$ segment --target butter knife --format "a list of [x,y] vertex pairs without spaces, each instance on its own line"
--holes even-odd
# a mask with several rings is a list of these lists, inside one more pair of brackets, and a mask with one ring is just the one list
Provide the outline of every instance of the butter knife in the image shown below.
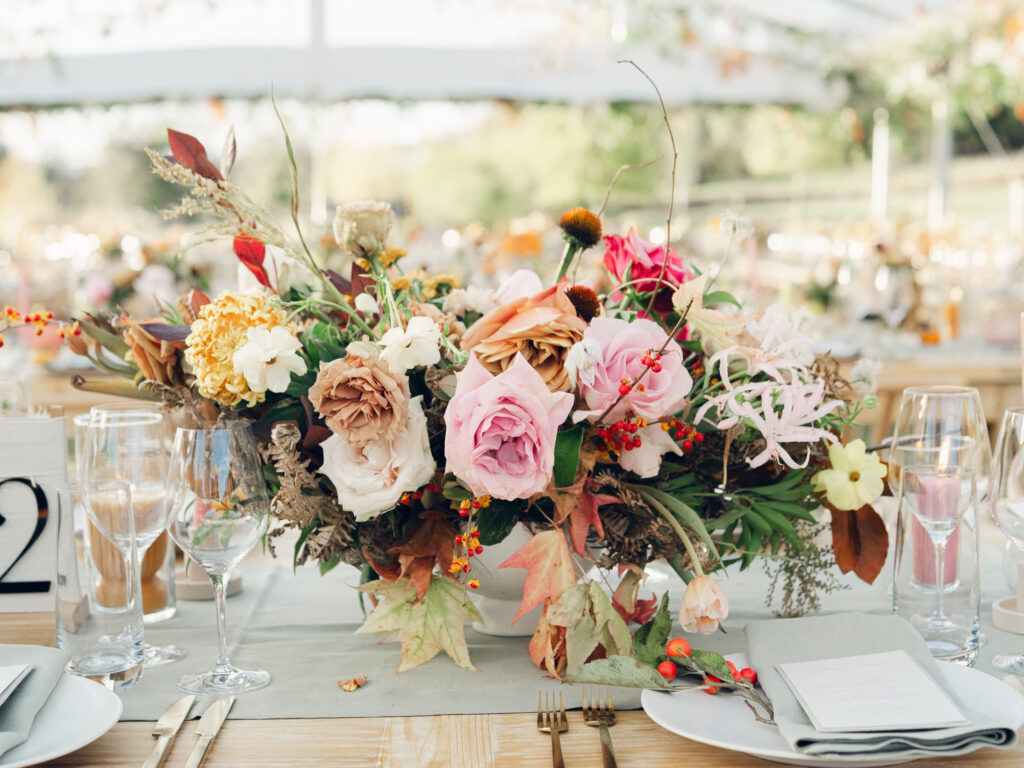
[[157,740],[149,756],[143,764],[142,768],[159,768],[165,758],[176,735],[182,725],[196,698],[193,694],[178,700],[172,704],[163,712],[154,726],[152,734]]
[[196,733],[199,737],[185,764],[185,768],[200,768],[207,753],[235,701],[235,696],[230,696],[216,701],[209,707],[200,719],[196,728]]

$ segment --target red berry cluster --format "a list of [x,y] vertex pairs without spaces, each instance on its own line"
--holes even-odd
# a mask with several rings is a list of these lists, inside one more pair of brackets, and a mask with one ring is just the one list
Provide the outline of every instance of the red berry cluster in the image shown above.
[[414,501],[422,499],[425,492],[440,492],[441,488],[439,484],[431,483],[424,486],[423,489],[410,493],[403,493],[400,499],[400,503],[408,504]]
[[[674,680],[678,673],[677,663],[670,659],[688,657],[692,652],[689,642],[682,638],[673,638],[666,646],[666,653],[670,658],[660,663],[657,668],[659,673],[668,681]],[[757,681],[757,673],[751,668],[738,669],[733,662],[727,660],[726,663],[732,676],[735,681],[744,681],[754,686]],[[722,687],[718,685],[710,685],[704,690],[710,694],[717,694]],[[709,674],[706,679],[712,683],[721,683],[722,679]]]
[[685,454],[691,454],[695,447],[695,444],[701,444],[704,440],[704,435],[699,432],[692,426],[686,425],[679,421],[675,420],[670,420],[662,423],[662,430],[668,432],[677,440],[682,440],[681,448]]
[[606,428],[601,428],[598,433],[599,437],[604,441],[606,452],[614,451],[620,453],[638,448],[642,445],[642,438],[637,432],[648,424],[642,417],[635,417],[628,413],[625,419],[621,419]]
[[[31,325],[35,326],[35,336],[41,336],[44,332],[44,328],[54,320],[54,313],[47,311],[30,313],[23,315],[10,306],[5,306],[0,321],[0,331],[10,328],[22,327]],[[83,333],[76,320],[70,328],[58,321],[59,329],[58,335],[62,340],[72,336],[79,336]],[[0,348],[4,346],[3,334],[0,332]]]

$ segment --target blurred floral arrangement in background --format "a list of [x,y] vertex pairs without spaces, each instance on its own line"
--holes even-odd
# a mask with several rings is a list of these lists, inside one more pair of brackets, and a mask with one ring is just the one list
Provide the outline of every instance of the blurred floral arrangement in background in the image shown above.
[[[162,399],[181,422],[246,419],[261,439],[277,525],[270,538],[296,531],[294,560],[328,571],[341,562],[362,568],[361,590],[375,606],[360,630],[402,642],[402,672],[444,651],[460,666],[472,668],[463,624],[483,620],[471,599],[498,571],[477,565],[516,529],[527,532],[526,543],[496,567],[528,572],[516,621],[535,608],[540,611],[528,652],[537,666],[560,679],[665,687],[670,677],[659,673],[671,620],[666,599],[640,597],[645,566],[662,559],[688,584],[677,614],[684,631],[711,633],[728,614],[728,595],[711,574],[764,559],[788,614],[819,607],[820,594],[839,587],[830,569],[835,562],[871,582],[885,560],[886,535],[870,504],[882,493],[885,468],[861,441],[841,442],[867,401],[777,308],[745,316],[732,296],[713,287],[717,273],[700,273],[671,247],[649,243],[635,233],[603,233],[599,216],[584,208],[569,209],[560,219],[566,249],[554,275],[518,271],[496,290],[461,285],[453,275],[402,271],[403,250],[388,245],[395,215],[387,204],[368,201],[339,206],[334,223],[335,242],[353,259],[349,275],[321,267],[298,226],[297,185],[290,141],[294,234],[287,234],[258,203],[229,181],[230,159],[218,169],[195,138],[169,130],[170,157],[149,151],[155,174],[187,191],[168,217],[202,215],[212,222],[195,241],[227,240],[245,271],[245,286],[212,299],[194,289],[155,318],[83,318],[89,354],[132,377],[139,396]],[[672,662],[712,683],[752,693],[749,679],[727,673],[722,657],[697,650]],[[601,292],[575,276],[584,257],[599,251],[612,288]],[[731,246],[749,235],[748,223],[733,216],[720,225]],[[613,590],[582,576],[596,564],[619,582]],[[822,504],[831,509],[832,549],[823,540]]]

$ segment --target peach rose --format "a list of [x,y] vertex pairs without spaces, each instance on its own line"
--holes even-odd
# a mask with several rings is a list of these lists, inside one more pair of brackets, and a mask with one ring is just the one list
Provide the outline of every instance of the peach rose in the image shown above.
[[693,579],[687,587],[680,606],[679,621],[684,631],[710,634],[718,629],[721,621],[728,617],[728,603],[725,593],[720,584],[707,575],[703,574]]
[[322,364],[316,381],[309,391],[309,398],[314,407],[324,418],[328,427],[348,442],[359,445],[379,440],[394,438],[404,429],[408,421],[410,392],[408,382],[404,375],[395,373],[379,359],[371,345],[356,342],[349,345],[347,357]]
[[487,371],[496,375],[508,369],[519,353],[538,372],[550,391],[568,391],[572,385],[564,365],[569,349],[582,338],[586,326],[559,284],[528,298],[520,298],[496,308],[474,323],[462,338],[462,350],[473,352]]

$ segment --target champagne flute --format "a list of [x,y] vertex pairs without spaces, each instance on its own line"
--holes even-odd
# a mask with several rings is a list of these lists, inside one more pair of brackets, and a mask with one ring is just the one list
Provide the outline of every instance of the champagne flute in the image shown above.
[[[1024,408],[1013,408],[1004,413],[996,443],[995,458],[989,502],[989,510],[996,525],[1019,551],[1024,551]],[[1024,676],[1024,654],[1005,654],[995,656],[992,663],[998,669]],[[1019,611],[1023,606],[1017,605]]]
[[[124,409],[119,407],[110,409],[98,408],[91,411],[85,442],[85,484],[89,485],[114,479],[127,483],[130,487],[138,561],[135,569],[140,570],[147,550],[168,527],[169,509],[165,503],[165,481],[167,474],[167,454],[164,441],[164,420],[161,412],[142,409]],[[160,647],[144,644],[145,665],[157,666],[174,662],[184,657],[184,651],[175,646]],[[103,572],[103,545],[100,541],[94,548],[94,560]],[[120,582],[121,574],[112,566],[104,574],[115,584]]]
[[934,554],[932,582],[935,586],[935,606],[930,616],[914,616],[914,622],[930,647],[943,642],[943,636],[956,626],[945,613],[943,601],[947,583],[946,564],[946,547],[950,537],[956,530],[965,513],[973,504],[975,491],[974,470],[960,466],[940,466],[915,464],[902,467],[899,489],[899,504],[906,507],[930,538]]
[[215,429],[177,429],[168,478],[168,501],[172,514],[170,533],[177,544],[208,573],[215,590],[219,652],[218,660],[211,672],[181,677],[177,684],[183,691],[199,694],[232,695],[264,687],[270,683],[270,674],[262,670],[242,670],[232,665],[228,653],[226,629],[226,590],[229,574],[264,536],[270,522],[270,504],[262,472],[262,465],[251,428],[243,422],[234,422]]

